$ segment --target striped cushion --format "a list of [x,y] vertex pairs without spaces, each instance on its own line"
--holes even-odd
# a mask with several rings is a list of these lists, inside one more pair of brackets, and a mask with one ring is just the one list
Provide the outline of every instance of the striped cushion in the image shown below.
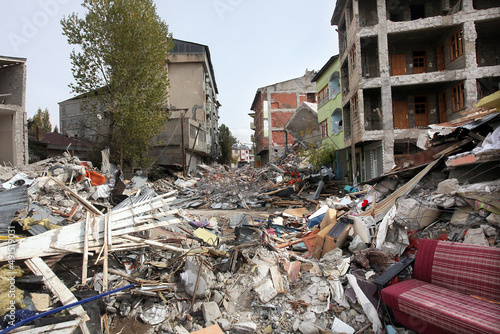
[[414,278],[469,295],[475,295],[493,301],[500,302],[500,249],[492,247],[466,244],[424,239],[421,239],[419,243],[414,269]]
[[[465,334],[474,333],[500,333],[500,304],[485,301],[432,284],[411,279],[388,287],[382,290],[382,297],[385,303],[393,309],[397,320],[407,327],[420,333],[435,332],[434,328],[440,328],[443,333]],[[409,317],[398,317],[402,313],[411,316],[411,322]]]

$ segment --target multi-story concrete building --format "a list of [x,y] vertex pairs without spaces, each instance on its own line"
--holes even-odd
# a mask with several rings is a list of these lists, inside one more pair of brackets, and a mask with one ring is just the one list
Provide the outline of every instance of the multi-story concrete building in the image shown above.
[[[165,104],[165,109],[170,110],[171,114],[163,132],[151,141],[150,155],[159,165],[186,165],[188,169],[194,170],[199,163],[216,159],[218,152],[218,109],[220,105],[217,99],[218,91],[208,46],[200,44],[174,39],[175,45],[167,60],[169,82],[170,84],[168,99]],[[59,103],[61,133],[68,134],[91,140],[98,140],[94,135],[95,123],[95,117],[88,118],[90,113],[83,108],[83,96],[79,96]],[[87,122],[93,122],[90,127]]]
[[250,128],[254,129],[254,136],[256,144],[255,154],[259,156],[261,164],[272,162],[281,157],[285,154],[286,146],[293,144],[293,137],[284,131],[284,126],[295,111],[303,102],[316,102],[316,90],[315,85],[311,81],[316,72],[306,70],[304,76],[267,86],[259,88],[256,93],[250,109],[253,111],[249,115],[255,119]]
[[424,132],[427,125],[449,121],[460,117],[460,111],[470,108],[481,97],[497,90],[500,78],[500,2],[496,0],[338,0],[330,23],[338,27],[341,71],[342,103],[345,144],[350,147],[352,158],[352,173],[356,181],[366,180],[392,170],[396,159],[417,151],[416,142],[419,135]]
[[[181,146],[184,142],[184,149],[186,153],[184,157],[186,166],[191,170],[195,170],[198,163],[214,160],[219,152],[218,138],[219,102],[217,97],[218,91],[214,71],[208,46],[190,42],[174,39],[175,45],[168,59],[168,72],[170,84],[168,106],[172,113],[164,132],[156,138],[155,143],[150,152],[154,158],[158,157],[158,163],[162,165],[182,165]],[[182,132],[185,137],[182,141]]]
[[344,181],[351,178],[350,167],[350,148],[345,149],[344,134],[344,127],[342,105],[342,98],[340,80],[340,63],[338,55],[334,55],[328,61],[318,72],[312,81],[316,83],[316,87],[318,99],[318,120],[320,127],[322,141],[322,145],[334,151],[334,159],[333,163],[335,170],[335,179]]
[[27,114],[25,110],[26,98],[26,59],[13,57],[0,56],[0,155],[0,161],[16,166],[20,165],[24,165],[28,163],[28,142],[27,119]]

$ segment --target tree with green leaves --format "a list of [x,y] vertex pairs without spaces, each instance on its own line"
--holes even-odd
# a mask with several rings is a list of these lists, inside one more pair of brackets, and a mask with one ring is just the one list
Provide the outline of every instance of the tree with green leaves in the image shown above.
[[93,130],[100,130],[104,124],[104,143],[110,147],[112,159],[122,166],[140,166],[145,164],[150,140],[164,129],[169,114],[163,107],[167,100],[168,93],[167,58],[173,46],[173,41],[167,25],[158,15],[153,0],[84,0],[82,5],[86,10],[85,17],[81,18],[75,13],[63,18],[61,23],[69,44],[77,45],[79,50],[73,50],[70,55],[75,83],[69,86],[75,94],[82,94],[85,98],[84,108],[94,122],[101,122]]
[[37,133],[37,128],[40,127],[44,133],[51,132],[52,130],[52,126],[50,121],[50,117],[48,109],[43,110],[39,107],[36,114],[31,118],[27,120],[28,128],[28,132],[33,135]]
[[232,134],[229,128],[226,125],[222,124],[219,127],[219,143],[221,151],[221,154],[218,159],[218,162],[222,164],[230,164],[232,157],[232,146],[237,144],[237,140]]

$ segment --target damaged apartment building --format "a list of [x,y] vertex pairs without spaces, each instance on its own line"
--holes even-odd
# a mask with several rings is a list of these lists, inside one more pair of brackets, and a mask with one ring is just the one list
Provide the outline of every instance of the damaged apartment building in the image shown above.
[[[159,135],[152,139],[149,154],[159,165],[170,166],[185,166],[187,170],[194,170],[199,163],[212,161],[217,157],[218,149],[218,111],[220,104],[217,99],[218,91],[208,46],[200,44],[174,39],[175,46],[171,51],[167,61],[169,81],[169,94],[165,109],[171,112],[171,116],[165,126],[165,130]],[[94,130],[101,119],[100,114],[94,111],[84,108],[84,96],[80,95],[59,103],[60,109],[60,121],[61,133],[94,141],[98,140]]]
[[500,1],[494,0],[338,0],[331,21],[339,33],[339,55],[341,68],[342,105],[345,145],[350,148],[350,156],[355,158],[350,160],[351,174],[357,183],[390,171],[397,160],[418,151],[417,142],[419,135],[426,133],[428,125],[448,122],[461,117],[459,112],[472,108],[475,102],[499,89],[500,73]]
[[294,138],[285,130],[285,126],[296,110],[303,102],[316,103],[316,86],[311,81],[317,72],[306,70],[305,74],[301,77],[296,78],[259,88],[256,93],[250,109],[249,116],[253,118],[253,122],[249,126],[254,130],[255,146],[256,144],[255,152],[257,164],[264,164],[272,162],[286,154],[287,146],[294,144]]
[[26,58],[0,56],[0,155],[0,163],[16,166],[24,165],[28,163],[28,146],[27,115],[25,110],[26,96]]

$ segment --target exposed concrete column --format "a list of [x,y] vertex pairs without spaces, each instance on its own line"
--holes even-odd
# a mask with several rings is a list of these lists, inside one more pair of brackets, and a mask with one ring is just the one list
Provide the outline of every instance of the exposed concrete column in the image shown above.
[[395,162],[394,157],[393,110],[392,103],[392,91],[390,83],[390,64],[387,33],[387,15],[386,0],[377,0],[377,7],[379,24],[378,27],[379,31],[378,36],[379,62],[381,85],[381,97],[384,137],[382,144],[383,148],[383,172],[386,173],[392,169]]
[[271,163],[274,162],[273,157],[273,148],[272,150],[273,144],[273,139],[272,124],[271,119],[272,121],[272,115],[271,98],[271,94],[270,89],[266,90],[267,95],[268,115],[268,153],[269,151],[268,156],[269,161],[267,162]]
[[386,13],[385,0],[377,0],[377,7],[379,24],[378,27],[378,39],[379,59],[379,63],[381,86],[381,91],[382,113],[383,117],[382,121],[384,130],[392,130],[393,128],[392,94],[390,83],[390,63],[388,46]]
[[387,173],[391,171],[395,164],[394,153],[394,132],[392,131],[384,131],[384,139],[382,143],[383,147],[383,173]]
[[477,34],[474,22],[465,22],[463,28],[463,50],[466,64],[466,68],[474,71],[477,69],[476,44]]
[[[464,85],[465,103],[466,110],[473,107],[473,103],[477,101],[478,97],[477,92],[477,83],[474,75],[471,75],[478,69],[476,53],[476,44],[477,34],[474,22],[465,22],[463,28],[463,48],[467,71],[470,73],[468,74]],[[464,1],[464,5],[469,1]],[[470,1],[471,5],[472,7],[472,1]]]

